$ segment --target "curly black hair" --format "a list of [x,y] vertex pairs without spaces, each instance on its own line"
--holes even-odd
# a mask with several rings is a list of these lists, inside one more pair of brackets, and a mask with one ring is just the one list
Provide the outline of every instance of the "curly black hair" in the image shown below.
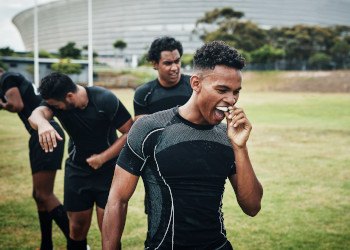
[[77,85],[72,81],[70,77],[64,74],[56,72],[54,72],[42,78],[41,83],[39,89],[38,89],[43,99],[47,100],[48,99],[54,99],[59,101],[63,101],[65,98],[68,92],[73,92],[74,94],[77,90]]
[[147,55],[147,60],[150,62],[159,62],[161,53],[163,51],[172,51],[177,49],[179,52],[181,58],[183,51],[182,43],[176,40],[172,37],[167,36],[163,36],[163,37],[158,38],[153,41]]
[[223,41],[215,41],[205,44],[197,50],[194,56],[194,69],[214,69],[216,65],[222,65],[226,66],[240,70],[245,66],[245,60],[241,54],[234,48],[229,46]]

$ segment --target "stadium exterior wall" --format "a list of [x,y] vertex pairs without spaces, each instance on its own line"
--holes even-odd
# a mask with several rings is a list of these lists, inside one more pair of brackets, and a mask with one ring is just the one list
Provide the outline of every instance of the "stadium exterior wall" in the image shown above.
[[[303,24],[327,26],[332,25],[350,25],[350,0],[311,0],[307,1],[301,0],[288,1],[282,0],[247,0],[243,1],[229,0],[218,1],[214,0],[150,0],[146,1],[136,0],[94,0],[92,13],[93,17],[93,48],[100,56],[111,57],[116,56],[117,50],[113,49],[113,44],[118,38],[123,40],[128,44],[122,53],[128,57],[143,56],[151,42],[157,37],[165,35],[173,36],[182,42],[186,53],[191,53],[202,44],[201,40],[192,33],[197,19],[203,16],[206,11],[227,6],[245,13],[244,18],[251,20],[263,27],[290,26],[297,24]],[[81,48],[88,43],[87,0],[60,0],[38,6],[39,38],[39,48],[52,52],[57,52],[59,48],[71,41],[76,42],[77,47]],[[33,50],[33,7],[21,12],[14,17],[13,21],[20,33],[27,50]]]

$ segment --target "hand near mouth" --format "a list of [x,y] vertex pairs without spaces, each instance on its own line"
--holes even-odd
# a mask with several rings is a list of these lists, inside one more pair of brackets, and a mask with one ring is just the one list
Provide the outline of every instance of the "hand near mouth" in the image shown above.
[[243,109],[235,107],[230,106],[225,113],[226,118],[227,122],[227,133],[229,138],[233,144],[233,146],[241,147],[245,147],[251,131],[252,130],[252,126],[248,119],[247,118],[243,110]]

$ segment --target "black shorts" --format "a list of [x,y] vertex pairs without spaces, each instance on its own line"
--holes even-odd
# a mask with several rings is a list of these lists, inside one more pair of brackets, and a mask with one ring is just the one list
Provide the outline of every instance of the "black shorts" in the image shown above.
[[66,162],[64,184],[64,205],[67,211],[74,212],[84,211],[93,207],[95,202],[98,207],[105,209],[108,197],[109,192],[113,178],[115,165],[104,166],[97,170],[86,169],[86,166],[79,166],[73,162],[68,158]]
[[[31,133],[29,141],[29,155],[32,174],[34,174],[40,171],[44,171],[61,169],[62,160],[64,151],[64,140],[61,141],[57,141],[57,147],[51,152],[45,153],[45,152],[40,145],[37,130]],[[60,135],[64,139],[64,133],[60,126],[55,122],[50,122],[51,124]]]

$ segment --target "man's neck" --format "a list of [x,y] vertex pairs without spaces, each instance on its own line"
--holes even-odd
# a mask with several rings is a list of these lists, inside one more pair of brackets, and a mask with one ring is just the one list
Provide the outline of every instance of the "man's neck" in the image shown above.
[[192,123],[200,125],[207,125],[207,122],[203,119],[202,115],[197,107],[195,103],[194,96],[192,95],[189,100],[189,101],[184,104],[184,105],[179,107],[179,115],[186,120],[191,122]]
[[165,88],[169,88],[175,86],[179,83],[181,79],[181,74],[180,76],[176,83],[174,83],[168,82],[162,79],[158,76],[158,81],[161,86]]
[[77,108],[84,109],[86,108],[89,102],[89,100],[87,92],[85,88],[79,85],[78,84],[77,99]]

